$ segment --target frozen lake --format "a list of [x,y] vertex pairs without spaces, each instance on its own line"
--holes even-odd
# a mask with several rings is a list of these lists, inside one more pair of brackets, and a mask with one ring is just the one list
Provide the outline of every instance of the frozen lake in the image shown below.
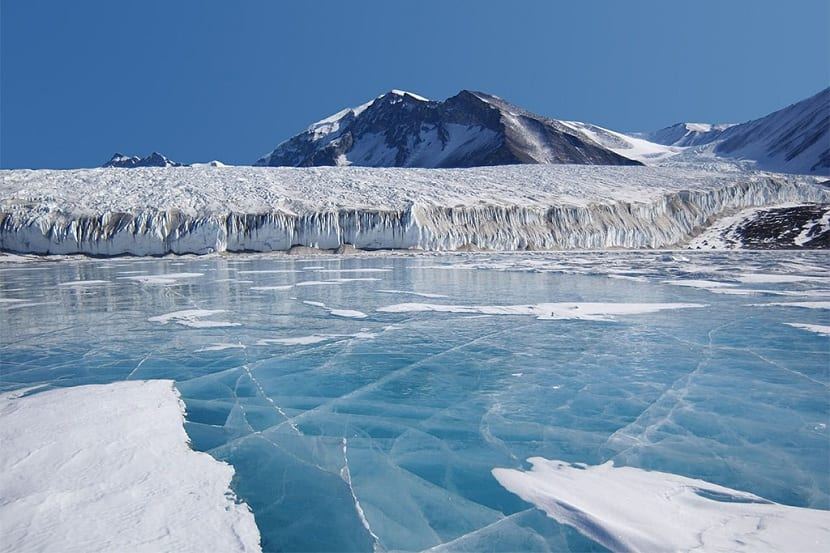
[[[515,469],[513,476],[527,474],[531,457],[597,466],[606,463],[661,472],[720,485],[816,515],[830,525],[830,346],[830,252],[599,252],[567,253],[328,256],[244,255],[195,257],[89,259],[0,264],[0,392],[34,386],[64,387],[129,380],[173,379],[187,406],[185,427],[194,447],[235,466],[234,490],[254,511],[265,551],[459,551],[603,550],[604,536],[562,525],[503,486],[492,469]],[[709,492],[710,503],[759,503]],[[594,530],[609,519],[592,520]]]

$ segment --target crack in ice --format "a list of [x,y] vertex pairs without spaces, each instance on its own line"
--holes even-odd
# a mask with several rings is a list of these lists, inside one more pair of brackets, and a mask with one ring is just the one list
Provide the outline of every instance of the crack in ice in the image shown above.
[[457,351],[481,341],[489,339],[506,331],[498,330],[472,339],[437,353],[431,354],[425,357],[389,373],[378,379],[357,388],[347,393],[332,399],[299,414],[285,422],[276,424],[272,428],[278,428],[287,423],[293,426],[298,422],[316,413],[329,411],[335,406],[344,400],[352,399],[365,393],[373,391],[390,382],[403,377],[429,361],[447,354]]
[[[652,431],[671,419],[688,394],[691,381],[711,359],[713,350],[717,349],[712,342],[714,334],[724,328],[736,323],[728,322],[711,329],[707,333],[707,344],[702,347],[702,357],[692,371],[678,378],[656,399],[652,402],[631,422],[612,433],[605,441],[604,447],[611,448],[614,441],[628,442],[627,446],[615,453],[614,457],[624,454],[639,445],[651,444],[648,437]],[[654,410],[659,409],[658,405],[665,400],[671,400],[671,406],[667,407],[667,411],[659,416],[658,420],[646,425],[644,418]],[[638,426],[642,428],[636,435],[628,433],[629,429],[634,429]]]
[[352,498],[354,502],[355,509],[364,527],[371,536],[374,542],[373,551],[379,553],[384,550],[380,543],[380,538],[375,534],[371,528],[368,520],[359,501],[353,485],[350,472],[347,448],[347,437],[342,437],[342,449],[344,464],[340,471],[340,476],[346,483],[349,489]]

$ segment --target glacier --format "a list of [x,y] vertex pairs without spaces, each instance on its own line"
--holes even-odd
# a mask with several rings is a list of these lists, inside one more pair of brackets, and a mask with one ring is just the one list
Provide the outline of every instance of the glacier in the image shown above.
[[145,255],[256,251],[288,251],[294,248],[381,250],[392,249],[442,251],[466,249],[497,250],[561,250],[565,249],[662,248],[684,245],[719,218],[747,208],[799,203],[829,203],[830,190],[813,177],[741,171],[730,165],[714,163],[707,167],[509,166],[438,170],[357,167],[319,168],[202,167],[64,170],[13,170],[0,172],[0,250],[32,254]]

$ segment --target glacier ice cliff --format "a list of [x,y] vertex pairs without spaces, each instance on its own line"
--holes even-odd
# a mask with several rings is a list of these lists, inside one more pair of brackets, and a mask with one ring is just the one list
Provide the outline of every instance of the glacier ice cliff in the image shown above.
[[496,250],[557,249],[659,248],[681,245],[718,218],[748,207],[830,202],[830,189],[810,177],[730,170],[643,167],[505,166],[484,168],[439,170],[427,169],[200,167],[78,170],[0,171],[0,250],[36,254],[145,255],[251,251],[283,251],[299,246],[331,250],[339,248],[449,250],[472,248]]

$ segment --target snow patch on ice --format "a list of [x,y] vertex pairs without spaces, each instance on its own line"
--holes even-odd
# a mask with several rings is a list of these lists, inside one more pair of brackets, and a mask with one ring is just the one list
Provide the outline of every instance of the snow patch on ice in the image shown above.
[[704,307],[704,304],[686,303],[592,303],[588,302],[572,303],[543,303],[532,305],[480,306],[430,304],[426,303],[404,303],[380,307],[377,311],[396,313],[425,312],[437,312],[494,315],[514,315],[533,316],[539,319],[558,319],[604,321],[614,321],[616,316],[646,314],[665,310]]
[[760,304],[752,304],[753,306],[760,307],[768,306],[789,307],[793,307],[811,309],[830,309],[830,301],[815,301],[811,302],[776,302]]
[[340,317],[349,318],[366,318],[367,314],[360,311],[355,310],[341,309],[330,309],[329,311],[332,315]]
[[110,284],[110,282],[105,280],[96,280],[82,280],[59,283],[58,286],[63,287],[76,287],[80,288],[93,287],[97,286]]
[[662,472],[653,472],[631,467],[615,467],[612,462],[596,466],[577,465],[535,457],[528,460],[533,467],[528,471],[498,468],[491,471],[502,486],[536,506],[558,522],[569,525],[613,551],[639,552],[711,551],[754,552],[830,550],[830,512],[776,504],[750,493],[735,490],[700,480]]
[[798,328],[819,334],[825,336],[830,336],[830,326],[822,325],[811,324],[801,323],[784,323],[793,327]]
[[254,286],[250,287],[250,290],[257,291],[283,291],[292,289],[295,285],[274,285],[270,286]]
[[208,321],[202,320],[202,318],[225,312],[225,310],[215,310],[192,309],[173,312],[149,318],[148,322],[157,322],[164,325],[173,322],[185,326],[196,328],[205,328],[224,327],[241,326],[241,323],[236,323],[224,321]]
[[669,280],[663,281],[664,284],[668,284],[676,286],[681,286],[699,288],[709,290],[726,287],[735,287],[739,285],[720,281],[689,279],[687,280]]
[[743,283],[754,284],[773,283],[771,284],[784,283],[809,282],[825,282],[830,283],[830,277],[819,277],[796,274],[776,274],[754,273],[739,274],[734,278]]
[[124,277],[119,277],[125,280],[135,281],[143,284],[156,285],[168,285],[177,284],[178,281],[182,279],[197,278],[205,275],[202,273],[168,273],[170,274],[152,275],[144,275]]
[[261,339],[257,341],[257,345],[261,346],[265,346],[273,344],[282,345],[311,345],[324,342],[346,339],[360,339],[369,340],[376,337],[375,333],[365,331],[361,331],[353,334],[326,334],[303,336],[280,338],[271,338]]
[[412,295],[425,298],[436,299],[444,298],[449,297],[442,294],[428,293],[419,292],[402,290],[397,290],[385,289],[376,291],[380,293],[395,294]]
[[343,309],[330,308],[321,302],[309,301],[302,302],[315,307],[319,307],[328,311],[331,315],[346,318],[355,318],[360,319],[369,317],[366,313],[357,310]]
[[195,350],[195,353],[205,352],[220,351],[230,349],[246,349],[246,345],[236,342],[238,343],[221,343],[215,344],[208,346]]
[[3,535],[0,546],[5,551],[81,551],[88,552],[189,551],[259,551],[259,532],[247,504],[237,501],[229,487],[234,471],[231,466],[190,449],[183,425],[184,407],[171,381],[134,381],[51,390],[26,396],[20,391],[0,394],[0,517]]

